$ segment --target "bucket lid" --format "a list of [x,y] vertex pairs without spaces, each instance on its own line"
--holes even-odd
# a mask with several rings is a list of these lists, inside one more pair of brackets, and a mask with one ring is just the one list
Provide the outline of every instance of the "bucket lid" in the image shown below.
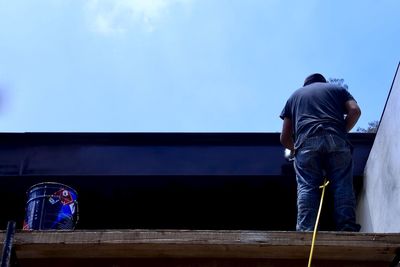
[[71,191],[77,196],[78,196],[77,191],[71,187],[67,185],[61,183],[55,182],[43,182],[32,185],[27,191],[26,194],[29,195],[29,193],[35,190],[40,189],[44,187],[61,188],[67,189]]

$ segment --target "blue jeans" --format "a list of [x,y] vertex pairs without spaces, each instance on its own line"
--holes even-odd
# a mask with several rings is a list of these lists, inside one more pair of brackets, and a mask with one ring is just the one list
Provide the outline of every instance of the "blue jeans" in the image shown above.
[[295,167],[297,183],[297,206],[298,210],[296,230],[301,231],[313,231],[318,211],[321,192],[320,187],[323,183],[325,174],[330,183],[328,185],[333,193],[334,203],[334,218],[337,231],[359,231],[361,226],[355,223],[355,208],[356,202],[353,187],[353,163],[350,145],[341,137],[326,133],[322,135],[307,138],[296,152],[295,159]]

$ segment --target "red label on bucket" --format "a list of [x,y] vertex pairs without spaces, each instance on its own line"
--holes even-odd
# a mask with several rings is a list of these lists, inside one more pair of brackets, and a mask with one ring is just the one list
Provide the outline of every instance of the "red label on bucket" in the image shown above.
[[65,205],[69,204],[73,202],[73,198],[71,194],[68,190],[62,189],[60,189],[60,190],[54,193],[50,199],[55,197],[59,199],[63,205]]

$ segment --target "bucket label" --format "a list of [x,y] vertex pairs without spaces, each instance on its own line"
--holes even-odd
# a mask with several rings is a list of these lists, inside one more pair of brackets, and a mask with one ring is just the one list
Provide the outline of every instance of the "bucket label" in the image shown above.
[[68,190],[62,189],[60,189],[60,190],[54,193],[49,199],[49,201],[53,204],[57,202],[56,200],[54,203],[51,202],[55,200],[50,200],[53,198],[58,198],[58,200],[60,200],[63,205],[67,205],[73,202],[73,198],[71,194]]

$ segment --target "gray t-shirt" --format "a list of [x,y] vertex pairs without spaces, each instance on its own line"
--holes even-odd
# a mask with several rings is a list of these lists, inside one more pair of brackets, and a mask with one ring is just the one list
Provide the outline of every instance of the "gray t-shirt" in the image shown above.
[[328,83],[316,82],[296,90],[290,97],[280,115],[283,120],[286,117],[291,119],[294,133],[295,143],[295,149],[299,148],[306,138],[318,134],[319,129],[324,129],[324,131],[346,138],[345,120],[344,116],[347,112],[345,107],[345,103],[350,100],[354,100],[353,96],[344,88],[340,86]]

